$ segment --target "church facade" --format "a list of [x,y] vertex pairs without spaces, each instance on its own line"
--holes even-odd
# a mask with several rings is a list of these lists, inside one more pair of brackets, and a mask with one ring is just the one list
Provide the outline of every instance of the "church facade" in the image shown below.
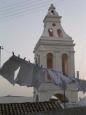
[[[34,49],[35,58],[35,62],[41,65],[45,68],[52,68],[58,71],[63,72],[61,73],[68,77],[75,76],[75,70],[74,53],[74,42],[71,37],[67,34],[66,33],[62,27],[61,22],[61,18],[53,5],[52,3],[48,10],[48,12],[43,21],[44,23],[44,29],[42,34]],[[63,91],[58,87],[53,84],[51,79],[50,79],[49,75],[47,75],[45,84],[42,84],[39,89],[34,88],[34,98],[35,100],[44,101],[48,101],[54,94],[59,93],[63,93]],[[66,93],[67,97],[69,97],[70,102],[76,102],[78,97],[77,94],[76,89],[74,84],[68,86]]]

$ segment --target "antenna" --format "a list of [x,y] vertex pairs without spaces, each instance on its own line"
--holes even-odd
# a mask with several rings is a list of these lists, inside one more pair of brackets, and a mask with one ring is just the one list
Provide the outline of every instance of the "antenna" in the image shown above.
[[0,68],[1,66],[1,51],[3,48],[3,46],[0,46]]

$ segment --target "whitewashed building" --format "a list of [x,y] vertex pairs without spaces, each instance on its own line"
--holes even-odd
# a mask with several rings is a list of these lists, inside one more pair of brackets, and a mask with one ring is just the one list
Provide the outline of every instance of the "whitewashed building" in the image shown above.
[[[48,12],[43,21],[44,23],[44,29],[42,34],[34,49],[35,59],[36,63],[40,64],[41,65],[46,68],[52,68],[63,73],[64,75],[69,76],[75,76],[75,70],[74,53],[74,45],[72,38],[67,34],[66,33],[62,27],[61,22],[61,18],[52,3],[48,10]],[[39,89],[34,88],[34,99],[37,100],[42,101],[46,101],[50,99],[54,94],[59,93],[63,93],[63,91],[58,87],[53,84],[51,79],[50,79],[49,75],[47,75],[45,83],[41,85]],[[78,98],[75,85],[73,83],[71,86],[70,84],[66,92],[66,96],[69,98],[70,102],[75,102],[79,99]]]

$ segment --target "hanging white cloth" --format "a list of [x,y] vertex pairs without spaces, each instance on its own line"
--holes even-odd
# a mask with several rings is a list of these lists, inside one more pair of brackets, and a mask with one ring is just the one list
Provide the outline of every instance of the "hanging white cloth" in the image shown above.
[[61,80],[60,76],[57,75],[55,71],[54,73],[54,70],[48,69],[48,72],[51,78],[56,85],[61,85],[62,84],[62,80]]
[[72,83],[74,80],[75,79],[71,77],[67,77],[65,76],[60,72],[56,71],[52,69],[48,69],[48,71],[50,75],[50,76],[55,84],[63,88],[66,88],[67,86],[67,84]]
[[[21,86],[27,86],[31,87],[29,86],[33,86],[37,88],[38,88],[43,81],[44,83],[45,72],[43,68],[37,65],[33,64],[29,62],[14,55],[8,59],[0,69],[0,74],[12,84],[15,84],[16,83],[20,85]],[[18,69],[18,72],[16,78],[15,77],[16,72]]]
[[41,84],[45,82],[46,69],[43,68],[37,65],[36,64],[33,72],[33,79],[32,77],[33,81],[32,79],[33,82],[32,83],[33,87],[39,88]]
[[41,84],[45,81],[45,69],[44,69],[41,67],[37,65],[30,63],[25,63],[23,62],[20,67],[20,68],[19,72],[15,81],[15,83],[19,84],[21,86],[36,87],[37,89],[40,85]]
[[14,78],[15,72],[18,68],[19,67],[19,63],[17,63],[17,57],[13,55],[13,56],[10,57],[3,65],[0,69],[0,75],[1,75],[11,83],[14,84],[15,83]]

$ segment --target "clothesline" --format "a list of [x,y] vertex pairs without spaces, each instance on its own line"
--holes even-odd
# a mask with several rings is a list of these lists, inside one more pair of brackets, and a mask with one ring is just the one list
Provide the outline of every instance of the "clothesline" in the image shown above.
[[[2,47],[0,47],[0,49],[5,51],[6,52],[10,54],[12,54],[12,55],[3,65],[0,69],[0,74],[12,84],[13,84],[13,85],[17,83],[18,84],[21,86],[23,85],[26,86],[33,86],[38,88],[40,85],[41,84],[45,82],[46,82],[45,77],[47,77],[47,74],[49,74],[52,80],[52,84],[53,83],[56,85],[60,85],[58,86],[64,87],[64,84],[66,87],[67,83],[67,80],[71,81],[68,83],[72,82],[73,84],[74,80],[77,85],[78,83],[77,88],[81,91],[86,91],[85,87],[84,87],[86,83],[86,81],[83,81],[79,79],[79,81],[77,78],[69,76],[69,77],[64,76],[61,72],[57,71],[56,71],[52,69],[43,68],[43,67],[36,64],[32,63],[31,62],[26,60],[26,57],[22,59],[21,57],[20,59],[20,55],[16,56],[15,56],[14,52],[11,52],[6,49]],[[32,69],[34,70],[34,75],[33,74],[28,71],[30,71],[29,69],[25,69],[22,65],[21,63],[23,63],[27,65],[30,64],[29,66],[34,65],[36,69]],[[16,77],[16,80],[15,77],[15,73],[19,68],[19,71]],[[25,70],[26,72],[28,74],[26,75],[24,71]],[[12,57],[14,61],[15,60],[16,61],[11,62],[12,61]],[[32,74],[32,75],[31,77],[29,74]],[[65,78],[70,78],[72,79],[69,79],[71,80]],[[9,64],[10,61],[11,64]],[[35,72],[36,70],[37,72],[37,73]],[[16,63],[17,61],[17,65]],[[13,68],[14,66],[14,70]],[[65,79],[64,81],[64,77]],[[32,77],[33,76],[35,77]]]
[[[39,88],[39,87],[42,83],[46,83],[46,79],[48,76],[49,75],[51,79],[52,83],[53,83],[58,86],[59,86],[64,89],[65,88],[67,88],[67,84],[75,82],[75,78],[73,77],[68,77],[64,76],[61,72],[55,71],[57,70],[44,68],[43,67],[37,64],[31,63],[31,62],[21,58],[19,56],[15,56],[13,52],[13,54],[3,65],[0,70],[0,74],[12,84],[14,85],[15,84],[20,84],[18,85],[23,86],[34,87]],[[15,77],[15,73],[19,68],[18,74],[16,75],[16,79]]]
[[[10,51],[2,46],[0,46],[0,50],[2,50],[9,54],[13,55],[14,54],[16,53],[14,51]],[[20,54],[18,54],[18,57],[20,57]],[[25,59],[27,58],[25,57],[24,57]]]
[[[11,82],[13,85],[14,83],[18,83],[19,85],[28,85],[28,86],[31,86],[31,85],[39,85],[40,83],[45,82],[45,79],[43,79],[45,77],[45,74],[46,74],[46,68],[44,68],[39,66],[40,65],[34,64],[27,61],[25,59],[21,59],[21,58],[14,55],[14,53],[13,53],[13,56],[9,58],[9,60],[8,61],[4,63],[4,65],[2,67],[0,71],[0,74],[5,77],[8,81]],[[62,76],[62,74],[53,70],[48,70],[49,73],[51,78],[53,79],[54,82],[56,83],[56,85],[63,85],[63,83],[64,83],[65,86],[66,87],[66,83],[71,81],[71,80],[65,77],[65,79],[62,78],[62,77],[64,77],[64,76]],[[20,67],[19,72],[16,79],[14,80],[14,75],[16,70]],[[62,81],[61,78],[64,80]],[[65,82],[62,82],[65,81]],[[57,74],[59,74],[57,75]],[[57,76],[59,76],[57,77]],[[68,81],[68,80],[70,80]],[[33,83],[35,83],[33,84]],[[64,87],[64,86],[63,87]]]
[[[26,61],[26,60],[14,55],[14,54],[13,52],[13,56],[10,57],[3,65],[0,70],[0,74],[12,84],[14,85],[16,83],[22,86],[34,86],[38,87],[41,83],[41,82],[45,81],[43,79],[45,75],[43,74],[45,74],[44,69],[37,64],[34,64],[29,61]],[[18,74],[16,78],[17,79],[14,79],[15,73],[15,71],[20,67]],[[41,77],[41,78],[39,77],[40,75]]]

